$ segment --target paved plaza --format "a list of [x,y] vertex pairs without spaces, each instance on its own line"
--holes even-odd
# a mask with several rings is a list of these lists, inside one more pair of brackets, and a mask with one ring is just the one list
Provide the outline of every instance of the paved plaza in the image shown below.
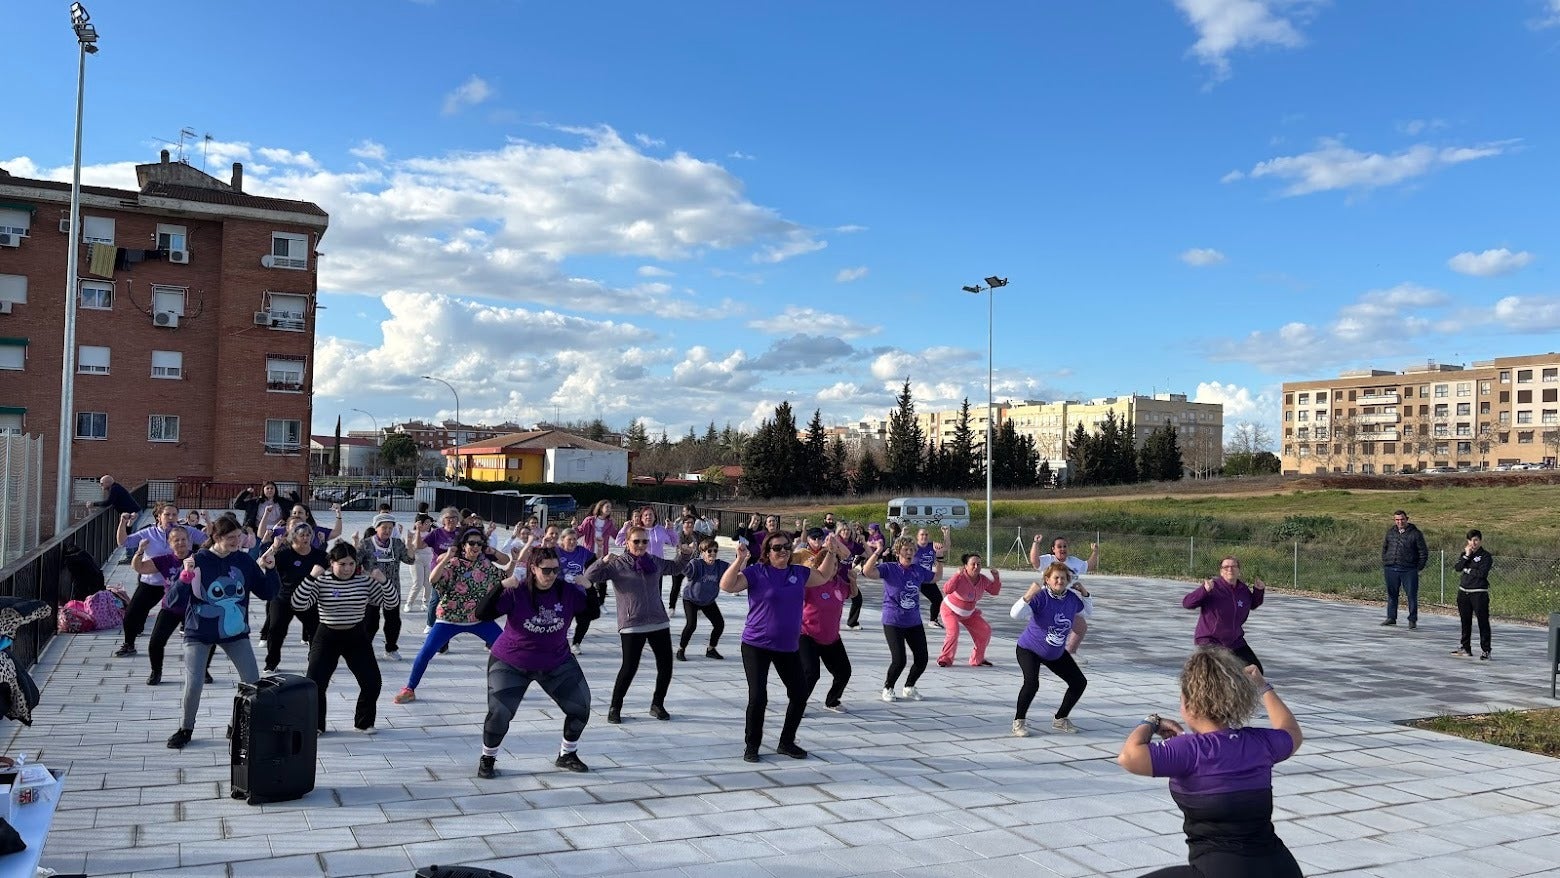
[[[44,692],[31,729],[7,725],[8,748],[70,772],[42,865],[95,876],[408,876],[429,863],[481,865],[517,876],[948,876],[1130,876],[1186,861],[1180,819],[1163,781],[1129,776],[1113,760],[1125,733],[1148,711],[1175,712],[1178,664],[1190,647],[1195,614],[1178,603],[1190,583],[1094,575],[1095,615],[1083,652],[1091,685],[1073,715],[1079,735],[1053,734],[1048,721],[1063,687],[1044,673],[1027,740],[1009,736],[1019,676],[1012,650],[1019,629],[1005,610],[1032,577],[1015,573],[985,611],[996,627],[988,668],[967,668],[968,641],[954,668],[929,667],[919,703],[878,701],[887,655],[870,589],[863,629],[845,634],[855,670],[842,716],[820,709],[821,688],[798,736],[811,758],[795,761],[773,753],[784,691],[775,678],[762,765],[742,762],[743,680],[738,647],[746,597],[722,597],[724,662],[703,658],[704,624],[668,695],[669,723],[646,715],[654,665],[648,654],[618,727],[605,723],[606,700],[620,653],[610,613],[590,631],[582,659],[596,706],[579,750],[592,772],[573,774],[553,769],[562,716],[534,687],[499,755],[497,780],[475,778],[485,700],[485,651],[476,637],[461,637],[432,665],[412,705],[392,704],[421,639],[422,621],[408,620],[400,661],[381,661],[385,682],[376,737],[349,729],[355,683],[343,666],[330,691],[330,731],[320,739],[317,788],[301,801],[253,807],[229,798],[227,725],[235,674],[219,654],[193,743],[181,752],[163,746],[178,724],[177,650],[170,653],[169,682],[148,688],[144,635],[138,658],[114,659],[119,632],[56,637],[34,673]],[[1492,663],[1454,659],[1456,618],[1424,614],[1418,631],[1377,627],[1381,607],[1275,595],[1254,614],[1248,637],[1305,729],[1305,745],[1275,773],[1277,830],[1310,876],[1560,875],[1560,761],[1404,727],[1398,721],[1446,712],[1549,706],[1543,629],[1497,623]],[[281,670],[301,674],[306,654],[294,627]],[[130,587],[129,567],[110,565],[111,578]],[[933,660],[943,632],[928,627]]]

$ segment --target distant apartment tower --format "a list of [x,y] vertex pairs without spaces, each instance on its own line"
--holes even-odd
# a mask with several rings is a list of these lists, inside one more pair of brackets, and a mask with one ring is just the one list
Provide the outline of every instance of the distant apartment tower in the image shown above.
[[[160,162],[136,166],[138,190],[82,186],[80,230],[69,228],[69,184],[0,174],[0,430],[41,435],[47,441],[45,484],[54,485],[59,430],[65,290],[73,290],[76,312],[72,470],[77,501],[100,496],[93,480],[108,472],[124,483],[186,479],[247,484],[269,479],[300,485],[307,481],[316,295],[316,245],[328,226],[328,214],[312,203],[245,194],[241,165],[234,164],[231,182],[220,181],[162,152]],[[80,247],[77,282],[66,285],[68,247]]]
[[1548,353],[1475,362],[1471,367],[1432,363],[1400,372],[1371,370],[1345,372],[1335,379],[1284,383],[1283,388],[1281,462],[1286,473],[1390,473],[1434,467],[1486,467],[1524,463],[1554,463],[1560,451],[1560,354]]

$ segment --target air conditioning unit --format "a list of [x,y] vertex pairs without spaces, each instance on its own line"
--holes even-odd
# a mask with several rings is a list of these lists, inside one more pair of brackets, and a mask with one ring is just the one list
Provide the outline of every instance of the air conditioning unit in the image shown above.
[[67,218],[62,218],[59,222],[59,232],[65,234],[70,234],[70,220]]
[[189,260],[189,252],[182,250],[171,250],[169,253],[169,261],[176,264],[188,264]]
[[153,323],[157,326],[171,328],[178,328],[180,316],[176,313],[171,311],[157,311],[153,317]]
[[269,327],[271,324],[271,313],[268,311],[256,311],[253,316],[254,325],[258,326]]
[[12,301],[4,300],[0,302],[0,315],[7,315],[12,313]]
[[18,235],[11,233],[0,233],[0,247],[18,247],[21,239]]

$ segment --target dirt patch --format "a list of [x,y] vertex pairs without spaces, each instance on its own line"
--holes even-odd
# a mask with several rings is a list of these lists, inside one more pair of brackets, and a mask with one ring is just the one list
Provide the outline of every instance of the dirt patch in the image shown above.
[[1560,707],[1535,710],[1511,711],[1463,716],[1444,716],[1412,721],[1408,725],[1552,757],[1560,757]]

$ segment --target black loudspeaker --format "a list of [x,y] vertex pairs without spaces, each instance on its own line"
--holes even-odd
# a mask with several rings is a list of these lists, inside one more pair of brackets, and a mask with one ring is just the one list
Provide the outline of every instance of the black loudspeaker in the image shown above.
[[318,714],[317,690],[314,682],[305,676],[278,674],[262,678],[255,684],[241,684],[234,700],[231,746],[231,796],[254,805],[298,799],[312,791],[315,785]]
[[449,866],[431,865],[419,869],[415,874],[415,878],[514,878],[507,874],[479,867],[465,866]]

